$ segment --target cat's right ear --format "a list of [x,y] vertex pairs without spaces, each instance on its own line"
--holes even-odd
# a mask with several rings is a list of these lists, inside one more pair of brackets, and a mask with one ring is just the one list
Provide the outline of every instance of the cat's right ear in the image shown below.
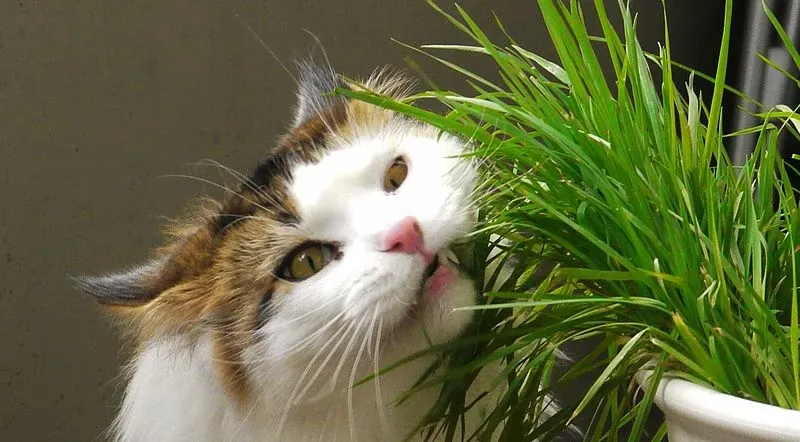
[[334,96],[332,92],[337,88],[347,86],[332,69],[320,67],[311,61],[305,60],[297,62],[299,74],[298,79],[297,103],[293,127],[298,127],[340,102],[345,100],[341,97]]
[[158,293],[156,286],[157,277],[160,273],[163,266],[163,261],[153,260],[145,264],[122,271],[98,276],[73,277],[72,281],[76,288],[89,295],[102,305],[135,307],[145,304],[156,297]]

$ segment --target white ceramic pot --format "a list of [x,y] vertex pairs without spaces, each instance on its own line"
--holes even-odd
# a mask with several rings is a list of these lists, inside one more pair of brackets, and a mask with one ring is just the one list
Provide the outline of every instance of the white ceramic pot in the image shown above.
[[[755,441],[774,442],[800,441],[800,411],[789,410],[739,398],[718,392],[680,379],[670,378],[663,378],[659,384],[654,401],[666,417],[669,442],[751,442]],[[646,388],[652,371],[642,371],[637,376],[638,383]]]

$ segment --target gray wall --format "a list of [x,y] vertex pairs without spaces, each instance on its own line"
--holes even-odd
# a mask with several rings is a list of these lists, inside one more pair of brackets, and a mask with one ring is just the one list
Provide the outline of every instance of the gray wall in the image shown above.
[[[342,2],[281,0],[220,2],[207,0],[144,0],[109,2],[102,0],[4,0],[0,6],[0,441],[89,441],[99,437],[113,417],[120,393],[117,368],[123,359],[115,332],[93,304],[70,289],[66,274],[95,273],[118,268],[142,259],[149,248],[158,244],[161,218],[178,215],[184,201],[215,190],[198,182],[160,176],[177,173],[215,175],[190,164],[209,157],[246,173],[265,153],[287,123],[293,99],[293,81],[241,23],[237,14],[287,63],[315,47],[305,28],[319,36],[338,70],[349,75],[363,75],[382,64],[402,65],[407,50],[388,40],[391,36],[410,43],[464,42],[452,28],[422,1],[364,0]],[[718,28],[715,16],[695,9],[699,2],[673,1],[675,54],[688,63],[708,67],[715,54]],[[533,1],[493,1],[492,6],[522,43],[548,56],[552,55]],[[648,2],[641,20],[652,44],[661,29],[657,2]],[[461,1],[483,24],[491,21],[489,1]],[[456,77],[427,62],[424,67],[444,86],[459,86]],[[485,60],[471,59],[486,72]]]

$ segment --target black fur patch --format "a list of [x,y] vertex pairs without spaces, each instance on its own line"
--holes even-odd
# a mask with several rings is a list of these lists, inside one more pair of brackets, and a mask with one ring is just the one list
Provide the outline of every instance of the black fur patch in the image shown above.
[[260,329],[265,325],[272,315],[272,302],[273,292],[270,290],[263,294],[261,299],[259,302],[256,329]]
[[224,234],[228,227],[248,216],[252,214],[232,214],[224,213],[219,215],[218,219],[217,230],[217,234]]
[[258,165],[251,176],[250,181],[254,187],[261,189],[266,189],[275,178],[282,178],[287,180],[291,180],[291,163],[297,159],[295,155],[291,152],[276,152],[268,157],[267,159]]

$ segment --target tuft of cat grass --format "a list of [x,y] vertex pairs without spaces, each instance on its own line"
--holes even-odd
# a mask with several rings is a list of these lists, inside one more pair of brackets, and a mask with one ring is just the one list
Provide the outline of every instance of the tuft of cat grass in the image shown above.
[[[499,392],[478,434],[466,436],[482,441],[491,433],[512,441],[552,439],[580,414],[591,417],[583,437],[588,440],[619,440],[619,428],[628,429],[628,441],[644,440],[644,423],[652,406],[654,387],[662,376],[678,377],[731,395],[800,411],[800,363],[798,355],[798,252],[800,248],[800,216],[788,173],[776,147],[779,134],[786,130],[797,136],[795,108],[784,106],[761,113],[763,125],[725,136],[721,127],[728,55],[732,0],[725,1],[725,20],[716,75],[703,77],[713,82],[714,91],[709,103],[693,91],[694,73],[685,85],[675,84],[668,29],[658,54],[645,53],[637,41],[635,17],[621,1],[621,31],[611,23],[603,0],[593,0],[592,8],[600,23],[603,35],[588,35],[582,7],[590,2],[537,0],[559,59],[549,61],[517,45],[509,35],[503,45],[492,42],[466,11],[457,6],[455,15],[431,5],[470,40],[469,44],[424,46],[418,51],[462,74],[474,92],[468,96],[435,89],[399,102],[367,92],[344,91],[340,93],[401,112],[471,141],[482,175],[478,204],[481,227],[474,235],[474,249],[465,264],[485,291],[476,309],[476,319],[466,336],[448,346],[447,370],[440,376],[421,380],[417,388],[441,388],[440,400],[433,406],[424,430],[427,436],[455,437],[465,410],[472,406],[464,392],[482,367],[502,365],[494,384]],[[491,58],[497,67],[497,78],[484,78],[433,52],[458,51]],[[551,387],[590,374],[593,382],[578,398],[562,398],[560,412],[546,407]],[[732,165],[724,149],[732,136],[758,133],[753,153],[741,167]],[[557,377],[558,346],[588,339],[595,343],[594,350],[574,361]],[[769,10],[764,10],[799,67],[800,57]],[[632,376],[645,367],[655,371],[643,394]],[[514,261],[514,271],[506,281],[486,269]],[[444,116],[426,110],[419,101],[433,99],[451,110]],[[609,59],[613,73],[607,79],[599,62],[601,55]],[[664,425],[647,439],[662,440],[666,433]],[[662,84],[655,84],[650,69],[661,70]]]

